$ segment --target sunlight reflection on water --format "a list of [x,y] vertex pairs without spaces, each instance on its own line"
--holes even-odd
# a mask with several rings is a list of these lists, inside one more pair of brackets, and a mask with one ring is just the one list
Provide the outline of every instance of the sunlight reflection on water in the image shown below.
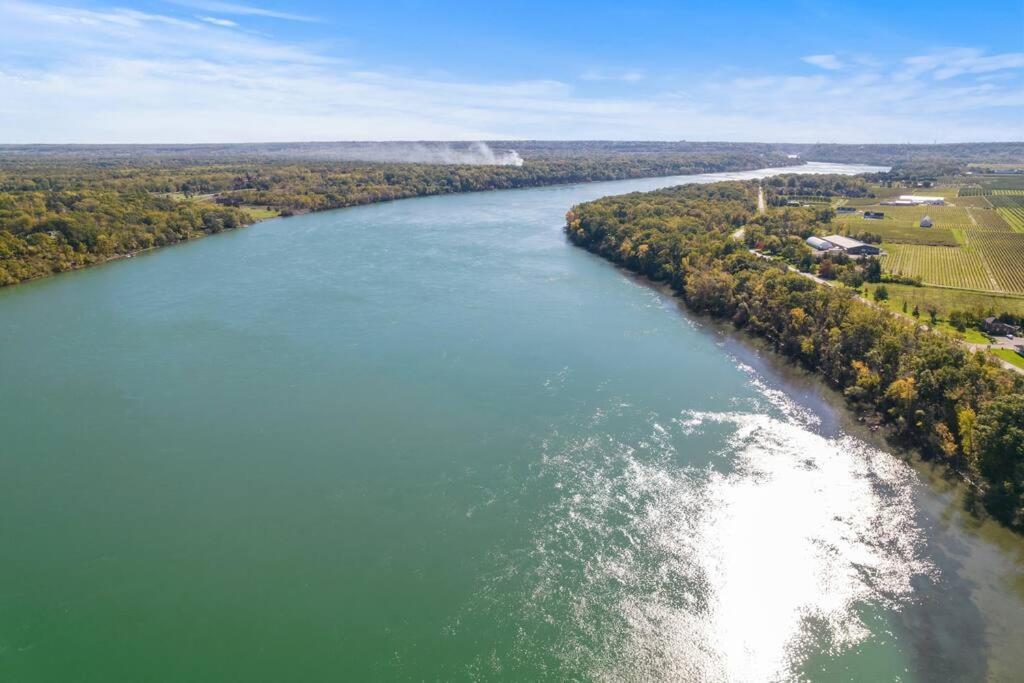
[[[781,418],[760,412],[686,412],[667,426],[650,419],[651,433],[634,445],[621,444],[598,428],[587,437],[545,454],[541,472],[563,495],[543,519],[533,552],[537,567],[529,608],[540,613],[568,612],[559,650],[567,667],[601,679],[675,678],[709,680],[770,680],[792,676],[808,652],[846,650],[870,635],[858,611],[865,606],[897,610],[911,598],[911,580],[920,574],[934,578],[937,572],[924,555],[924,536],[915,523],[911,469],[896,458],[847,435],[829,439],[812,431],[816,417],[753,379],[752,384]],[[712,467],[679,466],[674,462],[692,440],[696,453],[712,437],[719,444]]]

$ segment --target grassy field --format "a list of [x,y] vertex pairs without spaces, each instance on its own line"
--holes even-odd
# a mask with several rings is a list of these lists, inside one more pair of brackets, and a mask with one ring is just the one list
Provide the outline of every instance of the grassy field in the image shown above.
[[[987,312],[1006,312],[1018,315],[1024,315],[1024,295],[1018,297],[964,290],[892,284],[884,283],[889,293],[889,301],[879,302],[894,311],[902,312],[903,301],[907,303],[908,311],[912,310],[916,304],[924,317],[929,306],[934,306],[939,312],[939,316],[945,320],[952,311]],[[879,285],[869,284],[865,286],[869,297],[873,296],[874,289]]]
[[1007,349],[993,349],[992,353],[1004,360],[1020,368],[1024,368],[1024,357],[1014,351]]
[[279,211],[262,206],[248,205],[242,205],[241,208],[251,215],[257,220],[264,220],[277,217],[281,214]]

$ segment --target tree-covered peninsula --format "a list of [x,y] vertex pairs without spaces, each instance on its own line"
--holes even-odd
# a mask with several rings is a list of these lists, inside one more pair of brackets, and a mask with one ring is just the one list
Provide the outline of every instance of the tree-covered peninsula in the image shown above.
[[[859,298],[851,287],[824,287],[789,265],[805,256],[804,237],[831,232],[831,208],[772,206],[758,213],[758,182],[728,182],[609,197],[574,207],[567,215],[566,233],[572,242],[653,280],[668,283],[694,310],[731,321],[736,326],[767,339],[775,349],[820,373],[858,408],[891,425],[893,438],[962,471],[976,486],[981,503],[995,518],[1018,530],[1024,530],[1024,377],[1003,370],[988,354],[977,352],[908,318],[885,311]],[[867,189],[861,178],[806,177],[816,194],[837,192],[860,197]],[[774,195],[778,179],[768,182],[769,205]],[[764,249],[778,255],[766,258]]]

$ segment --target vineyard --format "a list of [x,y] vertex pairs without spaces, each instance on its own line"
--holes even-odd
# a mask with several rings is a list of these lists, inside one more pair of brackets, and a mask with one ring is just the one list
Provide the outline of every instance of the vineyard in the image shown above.
[[987,291],[999,291],[987,274],[985,264],[980,254],[963,248],[904,244],[892,244],[884,246],[888,255],[883,257],[883,266],[886,271],[897,276],[920,277],[925,284],[929,284]]
[[981,255],[988,267],[999,291],[1018,293],[1024,293],[1024,234],[1010,232],[976,231],[967,236],[969,248]]
[[998,213],[1012,229],[1018,232],[1024,232],[1024,191],[1020,194],[995,194],[987,198]]
[[960,243],[952,230],[940,228],[923,229],[915,225],[897,223],[893,221],[859,220],[855,219],[851,221],[836,220],[836,223],[842,227],[842,232],[854,237],[860,234],[868,233],[880,236],[883,243],[921,244],[923,245],[957,247]]
[[[882,205],[880,197],[888,191],[897,194],[911,192],[878,187],[873,198],[846,199],[845,204],[857,208],[859,213],[837,214],[833,220],[842,232],[851,236],[878,235],[886,254],[882,260],[884,270],[893,275],[918,278],[927,285],[1006,294],[1024,294],[1024,174],[1018,175],[973,175],[967,184],[954,188],[929,188],[928,194],[946,197],[949,203],[944,205],[898,206]],[[866,219],[862,211],[884,212],[883,219]],[[925,215],[931,218],[934,227],[922,228],[919,223]]]

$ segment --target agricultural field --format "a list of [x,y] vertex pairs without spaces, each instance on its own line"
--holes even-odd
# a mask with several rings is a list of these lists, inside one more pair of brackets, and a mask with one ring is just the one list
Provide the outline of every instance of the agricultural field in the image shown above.
[[999,195],[994,195],[987,198],[995,209],[994,209],[1009,226],[1009,227],[1018,232],[1024,232],[1024,194],[1014,195],[1003,194]]
[[[985,314],[1005,312],[1024,317],[1024,296],[1003,295],[947,288],[927,287],[883,283],[889,294],[888,300],[879,303],[896,312],[901,312],[905,301],[910,312],[916,305],[923,314],[929,307],[934,307],[938,312],[940,319],[945,319],[954,311],[980,312]],[[872,298],[877,284],[866,284],[867,297]]]
[[894,275],[906,277],[918,277],[926,284],[986,291],[999,291],[995,282],[989,277],[986,265],[980,254],[975,251],[957,247],[933,246],[913,244],[887,244],[883,246],[888,254],[882,258],[882,264],[885,271]]
[[971,232],[967,237],[968,249],[982,256],[998,291],[1017,293],[1024,293],[1024,234],[1012,232],[980,231]]
[[842,231],[853,236],[864,233],[869,233],[879,236],[884,244],[891,243],[914,244],[955,247],[961,244],[954,232],[944,228],[936,228],[924,229],[914,225],[902,224],[891,221],[861,220],[845,221],[847,222],[835,221],[843,227]]
[[[883,270],[892,275],[919,278],[927,286],[919,289],[930,292],[939,291],[938,299],[949,300],[951,291],[968,290],[989,296],[1004,294],[1008,296],[1024,295],[1024,174],[978,174],[950,179],[947,186],[938,188],[893,190],[889,188],[877,188],[876,197],[846,200],[844,204],[858,208],[856,214],[837,214],[832,222],[845,234],[870,234],[879,236],[886,255],[882,258]],[[882,206],[880,197],[887,193],[944,196],[948,203],[942,206]],[[884,212],[884,219],[865,219],[864,210]],[[933,228],[919,228],[921,218],[926,215],[933,220]],[[1010,310],[1005,304],[1001,309],[994,300],[995,310]]]

